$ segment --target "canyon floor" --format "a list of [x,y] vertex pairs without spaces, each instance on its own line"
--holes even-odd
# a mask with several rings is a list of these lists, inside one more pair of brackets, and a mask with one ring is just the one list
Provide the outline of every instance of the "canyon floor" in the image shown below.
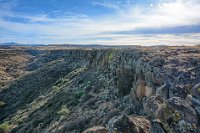
[[154,46],[150,47],[132,46],[112,46],[90,45],[84,46],[74,45],[63,45],[59,46],[53,45],[47,46],[0,46],[0,133],[98,133],[200,133],[200,46],[183,46],[179,47],[173,46]]

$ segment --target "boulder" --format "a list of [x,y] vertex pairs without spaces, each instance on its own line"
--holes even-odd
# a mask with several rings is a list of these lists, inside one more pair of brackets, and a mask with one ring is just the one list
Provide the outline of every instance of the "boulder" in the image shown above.
[[173,108],[182,112],[184,116],[184,119],[189,122],[198,124],[198,120],[197,115],[195,111],[189,104],[190,103],[188,103],[184,100],[179,97],[172,97],[174,98],[170,98],[168,101],[168,104]]
[[196,112],[190,105],[186,100],[182,99],[179,97],[175,97],[171,98],[166,101],[162,101],[164,100],[160,97],[158,96],[153,96],[149,98],[148,98],[144,104],[144,109],[149,116],[153,119],[158,119],[163,127],[165,131],[170,132],[197,132],[199,123],[198,120],[198,116]]
[[116,116],[114,117],[109,120],[108,124],[108,128],[110,132],[111,133],[121,132],[124,133],[149,133],[151,126],[149,120],[146,119],[146,118],[138,116],[137,117],[129,116],[125,114],[122,115],[118,116]]
[[145,111],[151,118],[156,119],[158,115],[160,110],[161,110],[163,102],[164,102],[164,98],[163,100],[162,97],[158,95],[159,96],[152,96],[147,99],[143,104],[143,107]]
[[104,128],[106,127],[99,126],[95,126],[95,127],[90,128],[84,131],[83,133],[108,133],[108,129]]
[[187,98],[185,99],[187,103],[191,106],[192,106],[192,100],[193,98],[191,94],[189,94],[185,97]]

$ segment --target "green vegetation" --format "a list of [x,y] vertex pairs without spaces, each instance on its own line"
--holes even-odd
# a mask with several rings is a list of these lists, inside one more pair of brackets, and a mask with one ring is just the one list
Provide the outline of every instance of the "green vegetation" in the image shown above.
[[69,81],[68,77],[63,77],[61,78],[57,81],[55,88],[56,87],[60,87],[68,82],[69,82]]
[[112,61],[114,57],[114,50],[112,50],[108,52],[105,58],[106,58],[107,61]]
[[52,89],[57,92],[61,89],[57,86],[53,86]]
[[108,58],[109,61],[113,60],[113,54],[114,53],[110,52]]
[[69,109],[65,106],[63,106],[60,110],[59,112],[58,110],[58,115],[61,116],[66,116],[70,113]]
[[134,78],[132,73],[131,71],[126,69],[122,69],[118,74],[119,78],[118,83],[119,90],[118,92],[120,96],[124,96],[130,93],[132,85],[133,79]]
[[2,101],[0,101],[0,108],[6,105],[6,103]]
[[6,122],[4,122],[4,123],[0,125],[0,133],[9,133],[10,127],[10,125]]
[[75,99],[76,97],[77,99],[82,97],[85,93],[84,91],[76,91],[78,92],[74,92]]
[[87,80],[83,83],[86,85],[90,85],[91,83],[91,81],[89,80]]
[[[158,47],[162,55],[166,53],[166,61],[164,66],[158,61],[150,60],[161,54],[156,52],[157,46],[151,50],[145,50],[133,47],[134,50],[124,48],[121,50],[117,48],[101,49],[89,48],[71,49],[66,46],[63,47],[68,50],[57,48],[57,46],[46,46],[49,47],[55,47],[50,50],[45,50],[46,47],[41,50],[32,50],[20,48],[20,51],[29,56],[26,62],[15,65],[16,59],[11,62],[9,62],[14,56],[8,59],[8,63],[5,64],[3,58],[0,62],[0,74],[1,79],[0,84],[0,107],[0,133],[6,133],[10,132],[15,133],[23,132],[21,133],[59,132],[81,132],[93,126],[103,125],[107,125],[113,117],[121,115],[124,112],[134,116],[138,114],[145,114],[145,119],[151,118],[156,120],[151,124],[162,124],[161,129],[166,130],[166,132],[170,132],[171,127],[178,127],[179,122],[184,122],[185,117],[182,110],[177,110],[165,103],[169,97],[168,90],[175,91],[177,89],[172,87],[181,85],[188,90],[188,94],[193,91],[194,79],[190,82],[184,82],[189,80],[188,72],[197,71],[197,67],[189,62],[193,57],[186,58],[188,52],[180,49],[174,49],[171,56],[170,50],[165,51],[166,46],[162,48]],[[160,103],[155,105],[160,109],[158,110],[149,105],[149,109],[153,109],[155,113],[150,110],[144,110],[142,105],[144,100],[140,100],[150,92],[151,88],[161,87],[163,99],[155,99]],[[186,77],[175,82],[170,82],[176,79],[173,75],[182,77],[186,74]],[[199,59],[199,52],[190,48],[190,55],[196,53]],[[135,119],[131,119],[143,123],[146,121],[139,117]],[[183,62],[187,63],[182,69],[181,65],[181,71],[176,71]],[[196,115],[191,113],[187,116],[194,118],[194,122],[197,120]],[[145,102],[151,103],[150,94]],[[185,98],[187,91],[179,95]],[[197,86],[195,93],[200,92],[200,88]],[[199,74],[195,74],[193,78],[197,79]],[[182,51],[184,52],[184,56],[178,54]],[[27,53],[38,53],[32,56]],[[178,55],[176,60],[173,55]],[[16,74],[23,72],[21,76]],[[199,126],[193,125],[195,129]],[[4,74],[1,70],[6,70]],[[129,95],[130,91],[134,95]],[[186,83],[190,86],[185,87]],[[8,56],[6,53],[2,55]],[[8,53],[13,54],[12,51]],[[161,116],[164,118],[159,118]],[[168,122],[173,124],[168,124]],[[4,50],[8,51],[9,49]]]
[[198,88],[198,92],[200,92],[200,88]]

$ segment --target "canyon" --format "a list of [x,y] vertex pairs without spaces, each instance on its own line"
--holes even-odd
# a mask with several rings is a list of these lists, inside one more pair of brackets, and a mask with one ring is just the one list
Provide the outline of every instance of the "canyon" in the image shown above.
[[84,46],[62,45],[60,46],[0,46],[0,132],[5,133],[9,132],[14,133],[112,133],[195,133],[199,133],[200,127],[200,46],[154,46],[150,47],[134,46],[121,47],[119,46]]

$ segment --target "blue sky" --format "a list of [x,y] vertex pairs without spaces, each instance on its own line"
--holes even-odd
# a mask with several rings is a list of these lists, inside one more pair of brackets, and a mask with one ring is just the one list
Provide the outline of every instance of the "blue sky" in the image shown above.
[[53,44],[62,44],[66,43],[75,44],[94,44],[117,45],[158,45],[162,44],[175,45],[191,45],[200,44],[200,16],[198,12],[200,11],[200,0],[0,0],[0,42],[36,43]]

